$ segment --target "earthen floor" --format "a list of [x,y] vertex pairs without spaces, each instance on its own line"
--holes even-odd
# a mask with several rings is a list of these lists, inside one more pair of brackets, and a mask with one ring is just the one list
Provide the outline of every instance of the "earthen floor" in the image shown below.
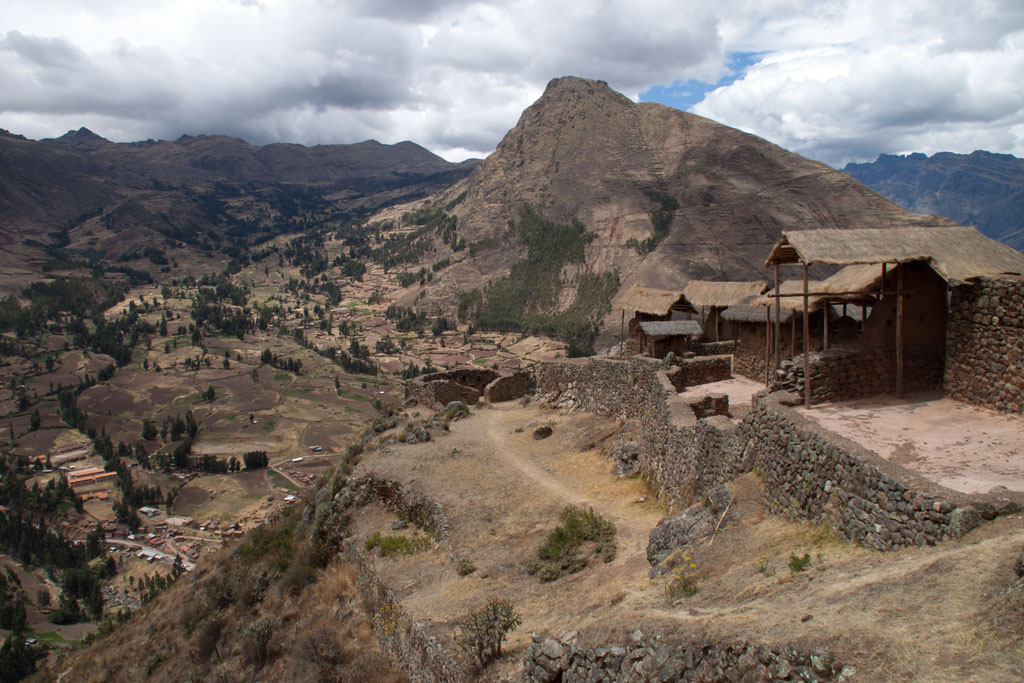
[[1024,417],[1004,415],[932,394],[919,394],[905,397],[885,396],[839,403],[822,404],[802,412],[826,428],[851,440],[887,459],[948,488],[967,493],[984,493],[999,485],[1014,491],[1024,491]]

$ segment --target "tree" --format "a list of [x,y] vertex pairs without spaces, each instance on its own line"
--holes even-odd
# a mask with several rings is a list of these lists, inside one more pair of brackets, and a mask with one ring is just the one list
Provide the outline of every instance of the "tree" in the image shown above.
[[246,469],[258,469],[267,467],[268,463],[268,457],[265,451],[251,451],[243,454],[243,459]]
[[142,439],[147,441],[156,439],[158,433],[157,429],[153,423],[147,419],[143,421],[142,434],[141,432]]
[[30,431],[38,430],[41,424],[41,419],[38,408],[31,413],[30,419]]
[[456,639],[458,646],[473,657],[481,669],[501,655],[501,644],[506,638],[508,633],[518,627],[521,622],[521,616],[515,612],[510,600],[491,600],[486,606],[462,618],[458,623],[460,629]]
[[208,402],[213,402],[216,396],[215,389],[211,384],[203,394],[203,398]]

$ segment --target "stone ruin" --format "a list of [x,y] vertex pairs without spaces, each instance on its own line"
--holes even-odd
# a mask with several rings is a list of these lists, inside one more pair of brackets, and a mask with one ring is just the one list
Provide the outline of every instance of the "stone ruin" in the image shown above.
[[406,401],[434,408],[444,406],[453,401],[460,401],[468,405],[474,405],[482,400],[490,403],[494,403],[518,399],[530,391],[531,377],[527,372],[521,371],[502,373],[493,370],[468,368],[428,374],[407,381],[405,387]]

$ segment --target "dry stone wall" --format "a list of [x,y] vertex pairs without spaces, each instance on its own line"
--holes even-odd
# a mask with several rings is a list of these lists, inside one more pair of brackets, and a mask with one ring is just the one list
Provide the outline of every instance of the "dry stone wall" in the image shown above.
[[973,285],[957,287],[953,290],[948,320],[944,387],[946,396],[1007,413],[1024,413],[1024,278],[1006,278],[996,280],[984,279]]
[[528,374],[521,372],[503,375],[491,370],[481,369],[460,369],[450,371],[427,374],[408,381],[405,386],[406,400],[427,406],[442,407],[454,399],[473,406],[483,397],[493,402],[516,399],[528,392],[530,383]]
[[536,369],[538,400],[566,410],[586,410],[607,416],[639,420],[641,428],[637,445],[639,466],[656,482],[660,497],[670,505],[687,505],[716,486],[760,465],[769,506],[778,514],[828,523],[839,535],[878,550],[895,550],[906,546],[932,544],[960,536],[989,517],[1021,508],[1019,497],[963,494],[941,487],[817,425],[790,406],[800,398],[783,392],[755,398],[751,410],[739,425],[720,415],[698,420],[683,394],[677,394],[658,361],[635,358],[629,360],[581,359],[540,363]]
[[[866,349],[846,347],[835,347],[824,352],[812,353],[809,359],[809,368],[811,375],[811,404],[860,398],[896,392],[896,357],[893,349]],[[904,349],[904,391],[911,392],[916,391],[939,390],[942,386],[943,377],[944,349],[940,347],[909,347]],[[803,357],[783,361],[773,384],[774,390],[792,391],[803,396]]]
[[727,681],[841,681],[854,673],[825,652],[800,650],[792,646],[774,647],[741,640],[727,642],[698,640],[671,643],[645,637],[641,631],[635,631],[630,641],[613,645],[586,647],[576,644],[571,636],[558,639],[534,634],[527,655],[521,680],[525,683],[590,683],[596,681],[617,681],[625,683],[655,681],[690,681],[708,683]]
[[732,357],[728,355],[716,355],[714,356],[701,356],[693,358],[686,358],[678,361],[674,368],[669,371],[669,377],[678,392],[688,387],[729,379],[732,371]]

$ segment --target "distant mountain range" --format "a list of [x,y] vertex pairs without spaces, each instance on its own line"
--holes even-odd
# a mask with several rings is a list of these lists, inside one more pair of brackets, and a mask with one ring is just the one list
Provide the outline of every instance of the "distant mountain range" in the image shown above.
[[455,165],[409,141],[387,146],[372,140],[354,144],[305,147],[297,144],[252,145],[240,139],[216,135],[184,136],[173,141],[111,142],[82,127],[55,139],[33,141],[0,129],[0,267],[16,282],[43,269],[60,270],[62,259],[97,258],[134,265],[147,250],[158,248],[177,261],[178,256],[202,259],[212,266],[276,235],[359,218],[383,206],[424,196],[463,178],[479,163],[476,159]]
[[963,225],[972,225],[985,234],[1024,252],[1024,160],[1010,155],[979,151],[969,154],[937,153],[930,157],[920,153],[905,156],[882,154],[874,163],[850,163],[843,170],[869,187],[914,213],[943,215]]

